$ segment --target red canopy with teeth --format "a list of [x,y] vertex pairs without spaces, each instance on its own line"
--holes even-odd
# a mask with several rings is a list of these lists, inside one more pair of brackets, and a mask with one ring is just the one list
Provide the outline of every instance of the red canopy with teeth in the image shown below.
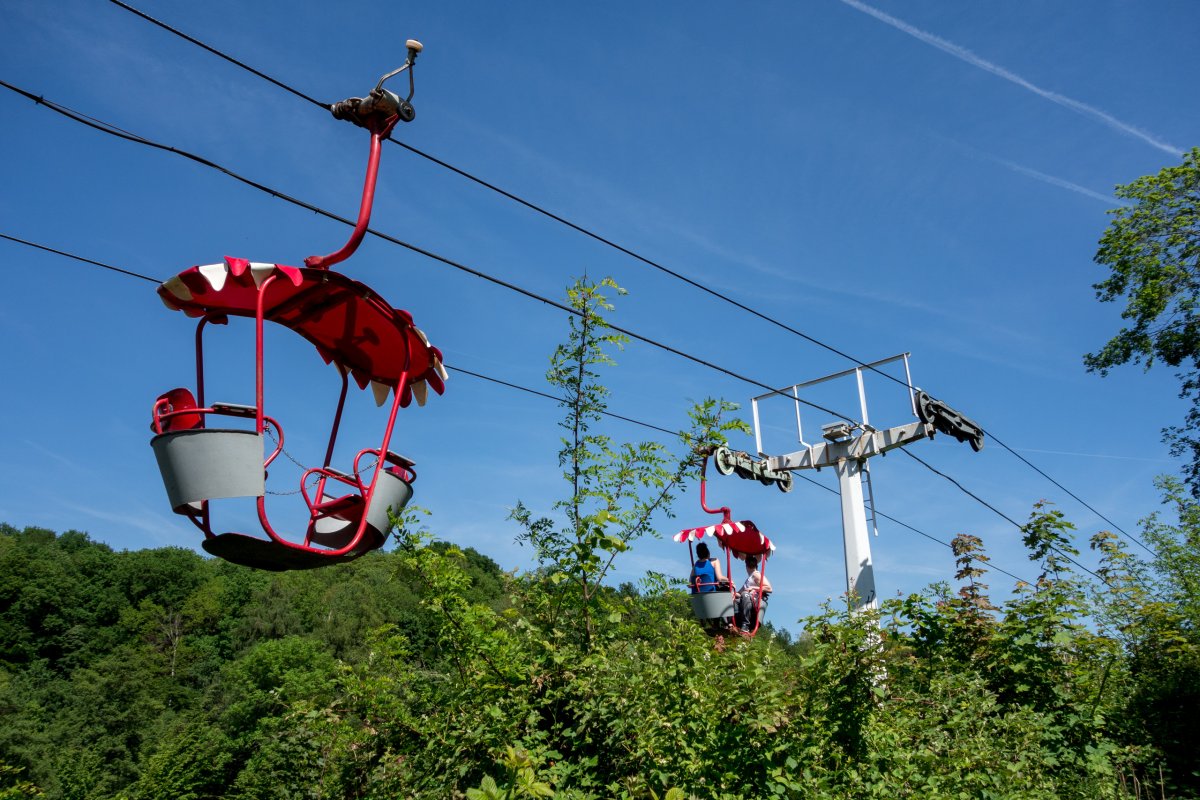
[[286,326],[314,344],[322,358],[349,372],[361,389],[373,383],[377,401],[382,403],[398,384],[409,352],[408,379],[400,405],[408,407],[414,395],[419,405],[425,404],[428,386],[442,395],[447,374],[442,362],[442,354],[414,324],[410,314],[394,308],[366,285],[330,270],[257,263],[226,257],[225,263],[193,267],[166,281],[157,289],[161,299],[170,308],[194,317],[217,315],[255,317],[260,288],[269,276],[277,276],[265,290],[264,319]]
[[687,529],[679,532],[672,538],[678,542],[699,540],[708,535],[714,536],[721,546],[740,554],[763,555],[774,551],[775,547],[767,537],[760,532],[752,521],[745,520],[738,522],[728,521],[711,525]]

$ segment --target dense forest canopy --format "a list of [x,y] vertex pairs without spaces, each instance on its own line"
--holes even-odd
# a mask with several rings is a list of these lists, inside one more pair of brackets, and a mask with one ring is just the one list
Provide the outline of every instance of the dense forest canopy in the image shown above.
[[479,797],[1115,797],[1196,795],[1200,660],[1196,505],[1177,484],[1163,486],[1181,520],[1149,519],[1142,534],[1164,557],[1153,565],[1140,562],[1107,533],[1094,536],[1105,584],[1069,572],[1070,526],[1056,510],[1036,508],[1025,530],[1040,578],[998,609],[987,598],[985,554],[972,536],[956,539],[959,588],[944,583],[884,607],[880,648],[873,618],[832,608],[808,620],[798,642],[765,631],[753,640],[713,640],[694,624],[683,592],[656,581],[602,591],[603,620],[588,637],[581,636],[582,608],[552,608],[561,587],[545,572],[505,574],[487,557],[404,531],[399,548],[328,569],[280,574],[250,571],[176,548],[118,553],[80,533],[0,527],[0,678],[2,797],[104,798]]

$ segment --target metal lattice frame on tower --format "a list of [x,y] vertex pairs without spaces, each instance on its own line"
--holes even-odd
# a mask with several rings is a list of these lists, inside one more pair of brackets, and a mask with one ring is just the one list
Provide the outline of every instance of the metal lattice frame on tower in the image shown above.
[[[718,451],[715,461],[719,472],[759,480],[765,484],[776,482],[784,492],[791,488],[792,470],[832,468],[838,476],[843,527],[847,590],[859,611],[879,608],[868,531],[877,532],[868,459],[941,432],[970,444],[975,451],[982,449],[984,434],[978,425],[912,385],[908,352],[764,394],[751,399],[759,462],[744,453]],[[801,411],[801,391],[851,376],[856,380],[861,420],[840,419],[821,425],[822,441],[806,442]],[[879,430],[870,423],[864,380],[864,371],[880,372],[881,368],[901,361],[910,412],[917,421]],[[797,437],[802,449],[782,455],[769,455],[763,448],[760,402],[783,395],[794,400]]]

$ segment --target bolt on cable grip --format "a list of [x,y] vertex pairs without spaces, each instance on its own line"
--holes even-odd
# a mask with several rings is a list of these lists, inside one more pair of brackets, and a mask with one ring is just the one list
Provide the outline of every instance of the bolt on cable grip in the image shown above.
[[[415,118],[415,109],[410,101],[415,93],[414,70],[415,60],[423,49],[423,45],[415,39],[408,39],[406,45],[408,54],[405,63],[400,67],[383,75],[373,90],[364,98],[351,98],[331,104],[328,108],[336,119],[349,121],[374,132],[378,129],[385,139],[397,121],[410,122]],[[409,78],[409,91],[407,97],[402,99],[396,94],[382,87],[385,82],[406,70]]]
[[[424,47],[419,41],[411,39],[406,42],[408,57],[402,66],[382,76],[373,90],[364,98],[352,98],[332,104],[329,109],[336,119],[349,121],[371,133],[370,151],[358,217],[354,230],[345,245],[337,251],[323,256],[316,255],[307,257],[304,262],[307,267],[326,269],[343,261],[355,252],[365,235],[369,224],[377,179],[382,140],[388,138],[398,121],[411,122],[416,116],[411,100],[415,92],[414,69],[415,60]],[[405,99],[382,87],[387,80],[406,71],[409,77],[409,93]]]

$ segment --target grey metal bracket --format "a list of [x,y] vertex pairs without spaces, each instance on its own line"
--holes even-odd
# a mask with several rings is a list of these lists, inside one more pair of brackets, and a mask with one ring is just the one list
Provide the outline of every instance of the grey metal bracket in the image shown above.
[[864,433],[855,438],[844,441],[819,443],[810,445],[805,449],[785,455],[769,457],[765,460],[766,467],[776,471],[799,469],[817,469],[834,466],[844,460],[864,461],[868,458],[933,435],[936,430],[932,424],[921,422],[914,422],[901,426]]
[[737,474],[741,478],[749,480],[757,480],[764,485],[774,484],[784,493],[792,491],[794,475],[785,469],[773,469],[764,461],[760,461],[743,451],[733,451],[722,445],[716,449],[713,455],[714,466],[721,475]]

